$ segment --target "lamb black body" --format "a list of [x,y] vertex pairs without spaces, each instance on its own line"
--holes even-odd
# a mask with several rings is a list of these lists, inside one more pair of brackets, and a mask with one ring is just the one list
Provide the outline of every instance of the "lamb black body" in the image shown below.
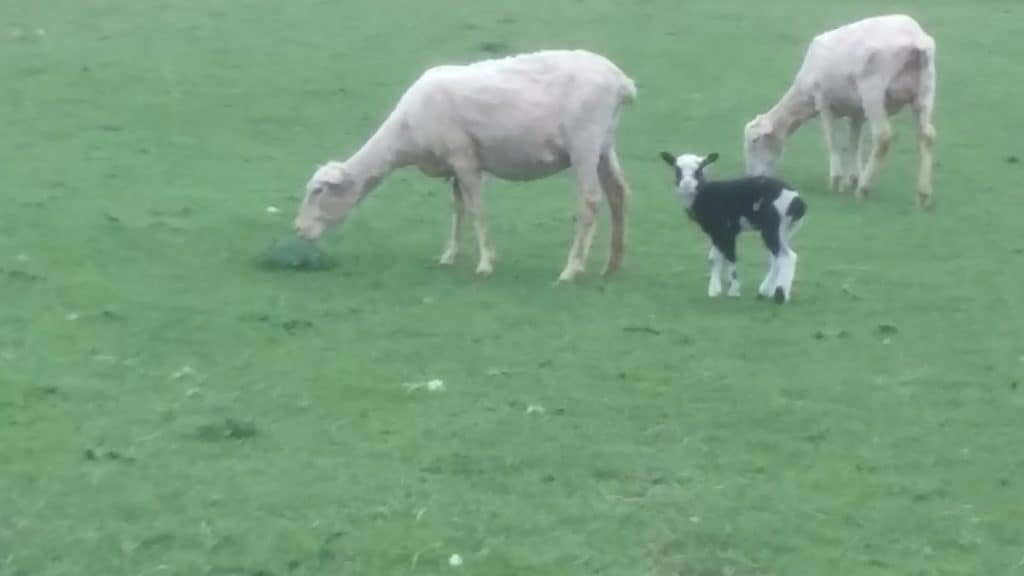
[[766,177],[748,177],[739,179],[698,183],[696,196],[688,212],[729,262],[736,262],[736,237],[745,226],[760,231],[767,248],[774,255],[778,255],[781,248],[780,235],[782,215],[787,215],[794,221],[800,220],[806,212],[806,205],[798,196],[794,197],[781,215],[776,206],[776,202],[781,197],[784,190],[792,190],[782,180]]

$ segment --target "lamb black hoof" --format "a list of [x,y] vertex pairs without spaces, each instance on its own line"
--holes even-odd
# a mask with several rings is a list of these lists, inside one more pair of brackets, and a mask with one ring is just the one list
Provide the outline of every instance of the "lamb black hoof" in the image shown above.
[[775,303],[780,305],[786,302],[786,296],[783,289],[781,287],[777,287],[774,293],[773,299]]

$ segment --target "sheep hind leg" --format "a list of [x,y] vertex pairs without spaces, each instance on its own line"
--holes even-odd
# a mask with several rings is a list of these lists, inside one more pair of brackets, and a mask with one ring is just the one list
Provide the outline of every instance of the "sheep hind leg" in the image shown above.
[[624,250],[625,238],[625,220],[629,190],[622,173],[615,150],[608,150],[600,159],[598,166],[598,176],[610,208],[612,232],[609,256],[603,274],[606,278],[612,275],[620,268]]
[[594,237],[596,217],[599,210],[601,199],[601,187],[597,169],[598,155],[594,154],[591,161],[581,161],[577,158],[572,159],[575,170],[578,195],[578,206],[574,239],[570,249],[566,266],[558,278],[558,282],[569,282],[574,280],[584,272],[589,249]]
[[457,178],[452,178],[452,210],[453,210],[450,234],[448,240],[446,248],[439,261],[441,265],[448,266],[454,265],[460,250],[462,230],[465,210],[465,200]]
[[859,184],[855,194],[857,198],[862,200],[867,196],[873,185],[880,167],[887,155],[890,147],[892,136],[892,127],[884,101],[885,95],[885,88],[873,85],[861,88],[861,95],[867,120],[870,125],[872,137],[872,147],[867,163],[862,172]]
[[931,206],[933,190],[932,190],[933,147],[935,138],[935,130],[931,122],[932,111],[930,106],[920,105],[915,105],[914,113],[918,129],[919,157],[919,167],[917,189],[919,205],[923,208],[927,208]]
[[568,260],[565,268],[558,278],[559,282],[571,282],[580,276],[585,270],[585,264],[588,251],[596,230],[595,223],[600,204],[600,195],[592,188],[581,188],[579,196],[578,211],[576,221],[576,229],[574,239],[568,255]]

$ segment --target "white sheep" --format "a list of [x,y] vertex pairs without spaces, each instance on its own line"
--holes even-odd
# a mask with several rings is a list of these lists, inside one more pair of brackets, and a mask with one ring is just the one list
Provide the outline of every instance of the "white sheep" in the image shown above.
[[318,238],[330,224],[339,222],[392,171],[412,164],[429,176],[452,180],[453,217],[447,246],[439,262],[451,266],[458,255],[464,210],[468,207],[475,227],[479,256],[477,274],[491,274],[495,256],[484,219],[483,182],[485,173],[511,181],[530,181],[547,177],[572,167],[579,198],[575,236],[565,268],[558,280],[569,281],[582,274],[595,231],[595,221],[603,192],[609,203],[612,224],[611,247],[604,274],[609,276],[619,268],[624,246],[626,201],[629,193],[615,150],[616,129],[623,106],[636,100],[635,83],[608,59],[586,51],[544,51],[464,65],[449,65],[430,68],[406,90],[394,109],[372,137],[349,160],[322,165],[311,178],[293,225],[301,237]]
[[[935,97],[935,42],[912,17],[904,15],[888,15],[866,19],[817,35],[810,44],[794,83],[775,106],[746,125],[744,137],[747,172],[752,175],[771,175],[782,153],[784,141],[804,122],[820,113],[829,155],[831,188],[836,191],[845,188],[842,156],[836,142],[836,120],[846,117],[850,122],[847,181],[861,200],[866,195],[890,146],[892,131],[889,117],[910,104],[918,130],[920,164],[917,188],[920,205],[929,206],[932,196],[932,151],[935,135],[932,119]],[[866,118],[871,130],[873,143],[867,163],[863,164],[862,128]]]

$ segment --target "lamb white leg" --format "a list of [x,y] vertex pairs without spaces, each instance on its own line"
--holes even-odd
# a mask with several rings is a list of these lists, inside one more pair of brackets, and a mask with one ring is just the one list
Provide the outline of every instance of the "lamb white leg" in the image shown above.
[[728,291],[727,293],[729,297],[736,298],[741,295],[737,266],[735,262],[726,261],[725,266],[726,272],[726,276],[728,279]]
[[777,285],[773,296],[776,303],[782,304],[790,299],[792,290],[792,286],[795,276],[796,268],[798,257],[796,253],[787,247],[780,254],[778,260],[778,268]]
[[723,269],[724,257],[716,247],[712,247],[710,274],[708,288],[708,297],[715,298],[721,295],[722,289],[721,277]]
[[771,298],[774,294],[777,283],[778,266],[777,259],[775,255],[770,254],[770,262],[769,269],[758,290],[758,294],[762,297],[767,298]]

